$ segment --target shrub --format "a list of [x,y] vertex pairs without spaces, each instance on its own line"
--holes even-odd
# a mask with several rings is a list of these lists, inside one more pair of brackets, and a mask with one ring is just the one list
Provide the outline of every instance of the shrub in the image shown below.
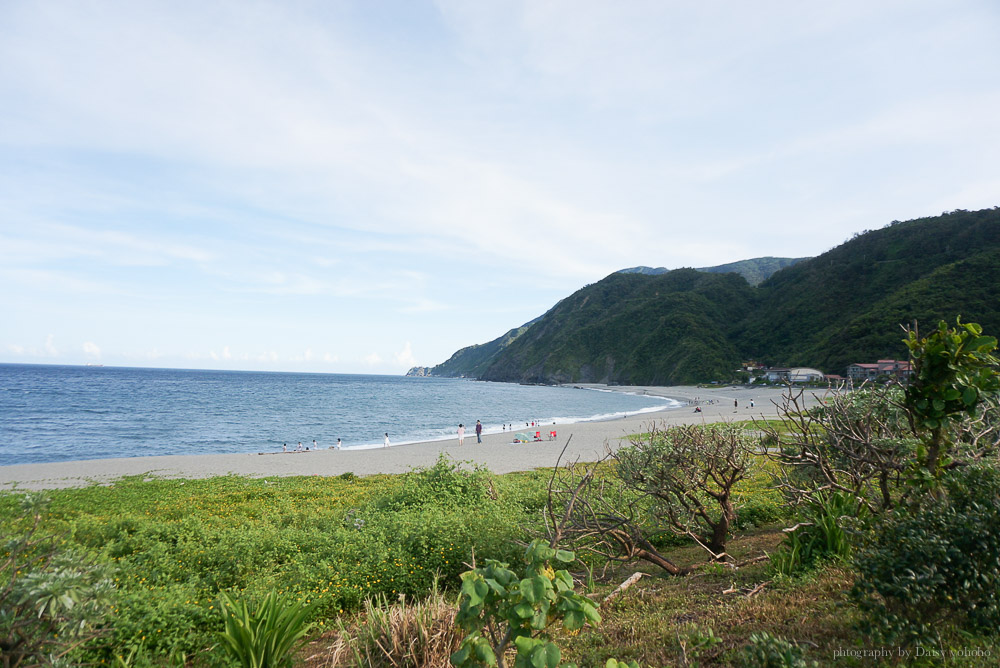
[[749,644],[745,646],[739,656],[739,665],[748,668],[806,668],[819,665],[815,662],[808,663],[804,657],[804,652],[800,646],[783,638],[772,636],[766,632],[751,634]]
[[0,547],[0,658],[5,666],[13,667],[39,660],[47,654],[59,655],[98,636],[102,622],[111,611],[114,596],[113,571],[108,565],[95,560],[81,549],[64,545],[60,538],[42,531],[41,520],[49,500],[36,495],[27,495],[19,499],[20,516],[3,529],[10,532]]
[[851,593],[865,615],[867,630],[874,635],[905,643],[920,643],[935,638],[941,621],[951,619],[973,631],[987,631],[1000,625],[1000,536],[996,529],[1000,524],[1000,472],[990,467],[979,466],[951,471],[942,478],[943,496],[924,495],[914,506],[888,514],[877,523],[869,543],[860,550],[855,561],[858,577]]
[[450,655],[456,650],[462,638],[462,631],[454,626],[455,608],[440,592],[435,579],[431,593],[423,600],[408,602],[402,594],[397,601],[391,604],[384,595],[364,601],[364,621],[348,631],[338,619],[339,636],[330,648],[326,666],[365,666],[369,668],[448,668]]
[[574,554],[545,545],[541,540],[534,540],[525,551],[523,577],[510,570],[505,563],[489,560],[483,566],[463,573],[462,593],[456,623],[467,634],[458,651],[451,656],[451,663],[458,668],[479,668],[485,666],[505,667],[505,652],[511,644],[517,649],[516,666],[534,666],[538,668],[557,668],[562,653],[545,632],[558,619],[567,631],[577,631],[588,622],[597,624],[601,618],[593,602],[575,592],[572,576],[565,570],[554,570],[549,561],[569,563],[575,559]]
[[771,571],[781,575],[791,575],[806,570],[821,560],[836,559],[847,559],[852,551],[852,540],[844,525],[862,514],[864,508],[851,495],[841,492],[816,493],[801,512],[802,521],[787,532],[786,536],[779,549],[771,558]]
[[467,470],[442,452],[435,465],[429,468],[417,469],[404,475],[404,483],[396,493],[380,501],[380,507],[384,509],[396,509],[417,506],[435,505],[439,506],[478,505],[488,497],[490,486],[490,476],[488,471],[479,467]]
[[224,593],[220,594],[220,610],[225,628],[219,635],[229,655],[244,668],[286,668],[292,665],[293,651],[310,629],[309,617],[314,613],[314,607],[283,597],[272,591],[258,601],[232,598]]

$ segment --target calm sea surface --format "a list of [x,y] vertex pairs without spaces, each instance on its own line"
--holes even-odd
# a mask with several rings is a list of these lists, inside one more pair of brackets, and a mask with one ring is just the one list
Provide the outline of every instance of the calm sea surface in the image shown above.
[[292,450],[300,440],[307,447],[316,439],[322,449],[342,439],[345,447],[381,446],[386,431],[394,445],[453,437],[460,421],[471,434],[478,418],[489,432],[500,431],[503,423],[512,423],[516,429],[535,419],[547,424],[599,419],[661,409],[669,400],[608,391],[481,382],[467,380],[331,374],[312,374],[0,364],[0,465],[133,456],[279,451],[285,442]]

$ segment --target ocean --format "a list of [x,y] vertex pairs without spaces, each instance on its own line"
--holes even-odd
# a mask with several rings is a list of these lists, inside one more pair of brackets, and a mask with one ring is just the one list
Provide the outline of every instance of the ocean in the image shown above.
[[157,369],[110,367],[0,364],[0,465],[136,456],[272,452],[318,442],[320,448],[332,447],[340,437],[345,448],[381,447],[385,431],[395,447],[415,442],[453,438],[460,422],[474,439],[475,420],[481,420],[487,433],[500,432],[503,424],[512,424],[515,431],[525,431],[525,424],[534,421],[546,425],[605,419],[658,410],[677,402],[650,396],[568,387],[528,386],[457,379],[362,375]]

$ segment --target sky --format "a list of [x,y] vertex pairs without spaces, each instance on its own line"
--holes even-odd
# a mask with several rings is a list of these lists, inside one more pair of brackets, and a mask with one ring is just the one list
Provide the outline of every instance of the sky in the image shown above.
[[996,0],[608,2],[583,0],[219,1],[105,2],[0,0],[0,362],[387,374],[440,363],[461,347],[489,341],[545,312],[559,300],[623,267],[708,267],[760,256],[810,257],[893,221],[1000,205],[1000,9]]

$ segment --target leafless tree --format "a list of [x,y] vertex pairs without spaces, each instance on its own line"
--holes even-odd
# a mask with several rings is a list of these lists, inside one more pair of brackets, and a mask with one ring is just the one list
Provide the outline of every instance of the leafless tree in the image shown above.
[[557,465],[549,482],[546,512],[546,525],[551,546],[566,543],[578,552],[588,553],[603,559],[606,568],[612,564],[641,560],[652,564],[673,575],[684,575],[693,569],[679,567],[659,552],[648,539],[643,528],[648,512],[643,498],[628,492],[614,477],[607,465],[610,454],[598,462],[584,465],[577,462]]
[[565,541],[576,550],[601,556],[608,563],[642,560],[653,564],[672,575],[686,575],[698,566],[680,567],[658,551],[649,536],[666,531],[690,537],[710,553],[711,560],[729,560],[725,546],[731,528],[738,518],[733,499],[734,488],[750,470],[756,450],[752,435],[735,426],[723,425],[667,427],[651,425],[647,434],[632,440],[630,446],[609,454],[600,462],[588,465],[572,464],[556,467],[549,485],[547,524],[551,545]]
[[[920,441],[904,404],[902,389],[897,385],[866,384],[852,392],[842,392],[828,395],[817,408],[806,408],[805,390],[790,388],[778,407],[780,416],[778,422],[758,421],[756,426],[766,435],[762,441],[764,454],[780,464],[780,486],[795,503],[813,499],[817,493],[833,490],[848,493],[872,512],[884,512],[898,503],[901,484]],[[953,467],[996,454],[1000,423],[1000,409],[994,396],[985,402],[982,410],[954,425],[955,456],[948,466]]]
[[648,433],[633,439],[630,447],[621,449],[613,455],[617,465],[617,475],[629,489],[657,500],[656,509],[666,526],[676,533],[690,537],[708,551],[714,560],[727,560],[726,545],[731,529],[738,519],[733,497],[736,485],[744,479],[754,465],[757,447],[755,435],[738,426],[723,423],[709,425],[653,426]]

